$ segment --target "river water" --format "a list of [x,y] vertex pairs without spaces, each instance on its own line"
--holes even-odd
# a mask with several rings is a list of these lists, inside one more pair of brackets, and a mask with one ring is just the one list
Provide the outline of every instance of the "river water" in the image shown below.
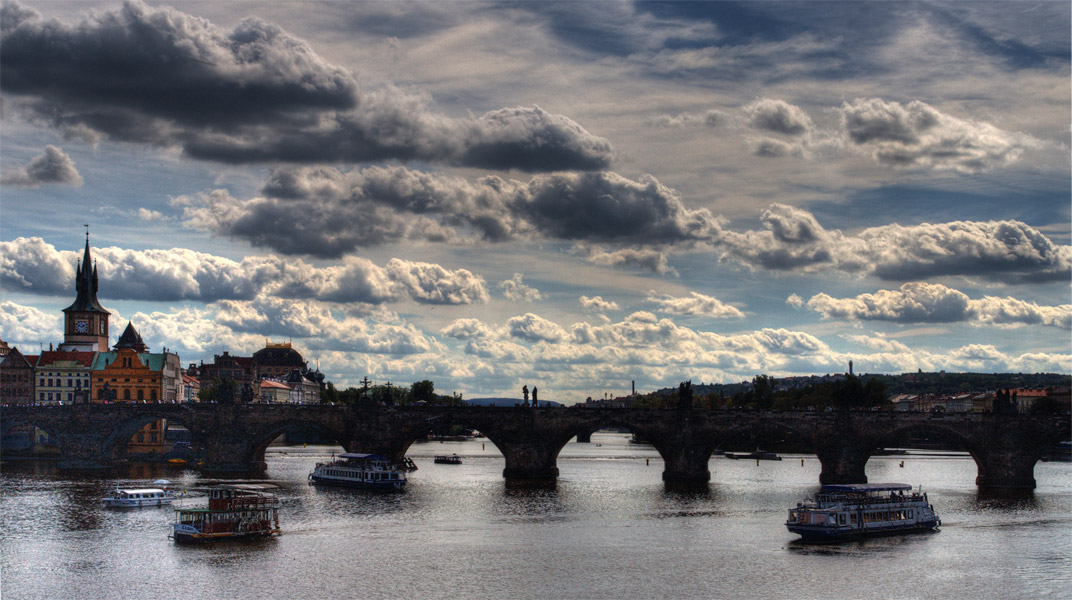
[[[976,468],[969,456],[950,454],[874,457],[867,465],[868,480],[921,484],[944,521],[940,532],[821,546],[799,544],[785,528],[786,508],[816,491],[820,466],[814,456],[786,455],[782,462],[711,459],[712,483],[703,491],[668,490],[661,481],[662,461],[651,446],[631,444],[626,434],[596,433],[591,444],[568,443],[558,459],[561,476],[555,485],[541,488],[509,487],[502,478],[503,458],[489,441],[414,444],[408,454],[418,465],[404,493],[388,494],[309,487],[305,479],[317,461],[330,459],[331,447],[272,447],[264,480],[280,486],[282,535],[275,539],[180,547],[167,539],[170,508],[102,509],[99,499],[116,486],[143,486],[163,476],[190,493],[182,504],[205,503],[197,491],[222,480],[200,479],[196,471],[135,464],[117,473],[59,471],[47,463],[4,463],[0,483],[0,592],[5,600],[73,598],[86,599],[489,598],[549,599],[566,598],[929,598],[1066,598],[1072,587],[1072,463],[1038,463],[1034,473],[1039,486],[1030,500],[1001,501],[978,498],[974,483]],[[435,465],[434,454],[462,455],[463,465]]]

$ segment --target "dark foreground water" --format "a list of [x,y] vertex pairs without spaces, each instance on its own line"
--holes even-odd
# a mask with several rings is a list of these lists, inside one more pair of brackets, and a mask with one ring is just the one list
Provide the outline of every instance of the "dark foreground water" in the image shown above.
[[[98,500],[117,484],[139,486],[163,476],[192,491],[220,480],[199,479],[196,472],[164,467],[132,467],[121,473],[69,473],[41,464],[3,464],[0,492],[0,593],[5,600],[28,598],[191,599],[384,598],[749,598],[988,599],[1067,598],[1072,586],[1072,463],[1039,463],[1034,472],[1039,485],[1033,499],[1015,502],[980,499],[975,491],[975,463],[966,456],[917,456],[874,458],[867,465],[869,480],[922,484],[944,520],[941,532],[822,546],[799,545],[783,525],[788,507],[817,489],[819,464],[813,456],[788,455],[780,462],[711,459],[712,482],[705,492],[668,491],[661,481],[662,462],[652,447],[629,444],[627,435],[599,433],[590,444],[568,443],[559,459],[561,476],[556,486],[540,489],[508,488],[501,476],[504,461],[490,441],[414,444],[409,453],[419,466],[404,494],[386,494],[308,487],[306,477],[316,461],[330,458],[331,447],[279,447],[269,451],[266,479],[280,486],[282,536],[271,540],[192,547],[176,545],[167,539],[171,509],[103,509]],[[433,454],[458,453],[465,461],[459,466],[432,464]]]

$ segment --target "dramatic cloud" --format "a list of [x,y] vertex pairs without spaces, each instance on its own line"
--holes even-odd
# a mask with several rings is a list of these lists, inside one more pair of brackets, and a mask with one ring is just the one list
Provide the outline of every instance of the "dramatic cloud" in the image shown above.
[[46,313],[36,308],[17,304],[9,301],[0,302],[0,339],[19,348],[24,355],[36,354],[40,344],[46,344],[58,339],[62,339],[62,313]]
[[873,98],[844,102],[840,109],[844,133],[852,144],[871,155],[878,162],[900,168],[927,168],[975,173],[1006,165],[1019,159],[1024,148],[1039,146],[1039,141],[1026,135],[1006,132],[989,124],[962,120],[942,113],[923,102],[915,101],[904,104]]
[[1035,324],[1066,328],[1072,327],[1072,305],[1044,306],[1009,297],[1002,298],[987,296],[979,300],[972,300],[966,294],[939,284],[914,282],[902,285],[899,290],[883,290],[850,298],[837,299],[825,294],[814,295],[806,304],[808,308],[822,314],[824,318],[838,318],[856,320],[880,320],[907,323],[969,322],[976,324]]
[[[464,269],[450,270],[437,265],[393,259],[382,268],[365,259],[349,256],[338,264],[326,267],[315,267],[299,260],[285,260],[275,256],[247,256],[240,262],[187,249],[137,251],[108,247],[92,250],[106,294],[102,298],[166,301],[191,300],[210,302],[221,300],[251,300],[263,292],[280,298],[309,299],[341,303],[383,304],[408,298],[425,304],[454,304],[485,303],[489,297],[482,278]],[[69,295],[74,290],[74,266],[81,252],[59,251],[39,238],[18,238],[11,242],[0,242],[0,284],[10,288],[46,295]]]
[[824,267],[891,280],[910,281],[943,276],[956,275],[1011,283],[1067,280],[1072,269],[1072,247],[1057,245],[1036,229],[1017,221],[957,222],[903,226],[895,224],[865,229],[854,237],[849,237],[836,230],[825,230],[809,212],[776,203],[762,214],[765,231],[725,232],[712,244],[724,258],[736,260],[750,266],[768,269],[812,271]]
[[432,161],[475,167],[536,171],[604,169],[609,163],[611,145],[566,117],[531,107],[502,108],[477,117],[454,119],[430,111],[428,97],[392,87],[362,92],[351,74],[319,57],[307,43],[258,18],[245,18],[230,32],[207,21],[169,8],[153,8],[132,0],[115,10],[96,13],[75,26],[49,19],[13,1],[4,1],[0,44],[1,90],[15,99],[14,106],[32,119],[61,131],[67,137],[95,142],[100,138],[181,148],[191,157],[233,163],[262,162],[359,162],[394,159]]
[[762,98],[744,107],[744,110],[750,119],[750,125],[755,128],[791,136],[801,136],[807,134],[813,127],[810,117],[800,108],[780,100]]
[[729,120],[729,116],[721,111],[711,109],[698,114],[692,113],[682,113],[675,115],[665,114],[646,119],[643,124],[647,127],[666,128],[678,128],[702,126],[714,128],[726,124]]
[[625,248],[609,251],[600,246],[593,246],[585,244],[576,244],[574,251],[584,256],[587,261],[597,265],[607,266],[615,268],[634,268],[648,271],[659,274],[675,276],[679,273],[669,265],[666,253],[656,249],[648,248]]
[[504,297],[515,302],[532,302],[541,298],[540,292],[536,289],[524,284],[522,275],[516,272],[511,279],[502,281],[499,285],[503,292]]
[[395,258],[390,260],[384,270],[391,279],[401,285],[415,301],[430,304],[462,304],[487,303],[489,296],[482,278],[465,269],[449,270],[435,264],[409,261]]
[[509,319],[507,326],[509,333],[512,337],[531,342],[542,341],[556,342],[566,338],[566,333],[560,326],[533,313],[526,313],[525,315]]
[[579,299],[580,304],[583,309],[602,312],[614,310],[620,310],[620,306],[616,302],[604,300],[601,296],[590,297],[582,296]]
[[[213,233],[238,238],[288,254],[308,254],[325,258],[338,257],[356,249],[409,239],[447,241],[475,234],[488,241],[502,241],[527,236],[568,240],[621,241],[641,239],[650,244],[687,242],[709,238],[722,224],[706,209],[689,210],[675,193],[648,175],[635,182],[614,173],[565,173],[534,176],[528,183],[487,176],[473,183],[461,178],[415,171],[401,167],[373,167],[344,173],[331,168],[277,168],[261,190],[268,196],[241,201],[220,190],[210,194],[176,199],[190,225]],[[297,215],[301,215],[303,227],[291,226]]]
[[47,145],[43,154],[36,156],[26,164],[0,176],[0,184],[31,188],[51,184],[66,185],[74,187],[78,187],[83,184],[83,180],[69,156],[56,146]]
[[667,295],[660,296],[652,292],[646,301],[657,304],[663,312],[680,315],[697,315],[715,318],[743,318],[744,314],[738,309],[715,298],[691,291],[689,297],[674,297]]

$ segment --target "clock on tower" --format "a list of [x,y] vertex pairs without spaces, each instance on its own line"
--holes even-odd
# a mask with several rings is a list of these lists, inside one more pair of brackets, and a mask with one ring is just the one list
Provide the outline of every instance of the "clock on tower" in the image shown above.
[[76,320],[74,326],[75,331],[78,333],[87,333],[89,330],[89,325],[87,320]]

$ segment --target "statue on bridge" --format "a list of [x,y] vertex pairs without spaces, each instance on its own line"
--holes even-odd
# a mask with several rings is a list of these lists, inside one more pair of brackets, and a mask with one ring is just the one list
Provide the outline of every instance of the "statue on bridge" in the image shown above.
[[679,386],[678,409],[681,410],[688,410],[692,408],[692,399],[693,395],[691,381],[682,382]]
[[522,390],[524,399],[523,406],[527,407],[528,405],[529,407],[529,391],[527,385],[523,385],[523,389]]
[[532,407],[538,407],[538,398],[537,400],[538,388],[534,385],[532,392]]

